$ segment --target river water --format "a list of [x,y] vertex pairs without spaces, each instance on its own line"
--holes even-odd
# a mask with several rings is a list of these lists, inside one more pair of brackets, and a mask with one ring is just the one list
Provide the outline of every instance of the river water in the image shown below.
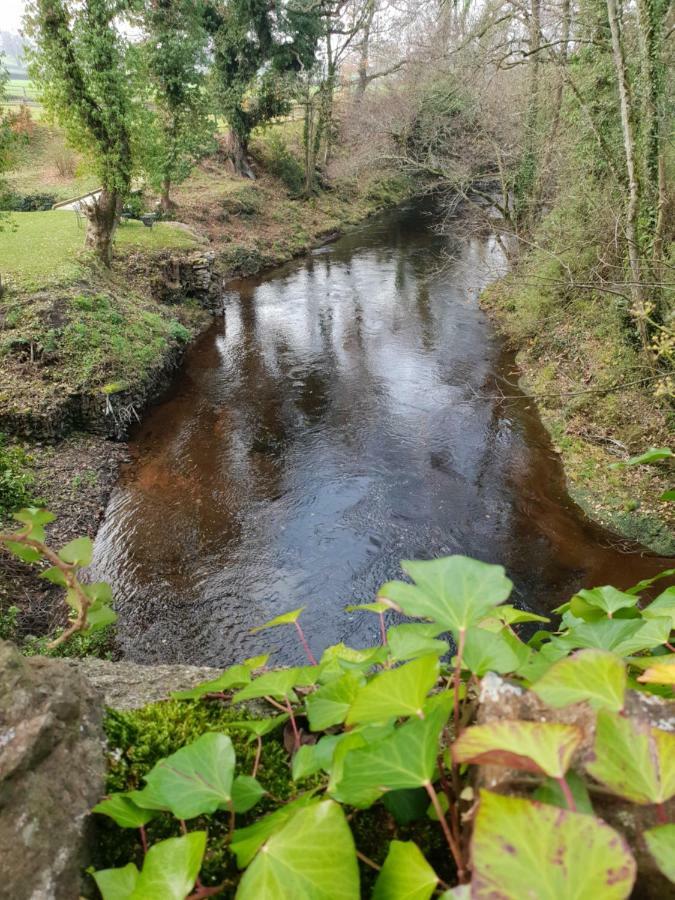
[[666,566],[590,523],[566,494],[561,466],[531,401],[517,388],[514,364],[478,304],[478,292],[504,269],[504,259],[493,236],[474,236],[459,217],[443,236],[437,232],[429,205],[411,204],[372,221],[346,237],[268,275],[230,283],[223,317],[193,347],[170,395],[149,414],[131,441],[132,460],[123,471],[96,543],[94,574],[111,582],[117,599],[119,642],[128,658],[149,662],[189,662],[222,666],[272,646],[276,663],[299,660],[292,634],[283,629],[252,636],[250,628],[290,609],[306,605],[303,622],[315,652],[340,639],[360,646],[377,640],[377,618],[368,613],[346,614],[345,605],[372,600],[381,583],[399,574],[399,560],[461,553],[504,565],[515,584],[515,603],[545,613],[583,584],[630,584]]

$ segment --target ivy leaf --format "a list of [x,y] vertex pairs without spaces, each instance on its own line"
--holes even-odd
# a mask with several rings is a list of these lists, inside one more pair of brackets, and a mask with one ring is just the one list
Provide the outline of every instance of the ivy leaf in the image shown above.
[[531,650],[507,629],[497,633],[490,632],[478,627],[472,627],[467,630],[465,638],[464,650],[462,658],[462,667],[481,677],[490,671],[502,674],[514,672],[520,668],[526,661],[530,654]]
[[646,607],[642,611],[643,618],[650,619],[665,617],[670,618],[671,624],[671,629],[675,627],[675,586],[671,586],[660,594]]
[[344,753],[339,770],[334,775],[328,790],[341,802],[363,808],[367,807],[386,791],[424,786],[432,781],[439,747],[439,736],[447,720],[447,709],[442,707],[435,710],[424,719],[412,719],[384,739],[368,745],[351,748],[345,740],[335,754]]
[[232,805],[236,813],[243,813],[247,812],[254,807],[265,794],[266,792],[256,778],[248,775],[239,775],[234,780],[232,786]]
[[250,630],[251,634],[259,632],[268,629],[284,625],[296,623],[305,608],[304,606],[280,615],[265,623]]
[[652,684],[675,685],[675,656],[660,658],[652,657],[652,663],[645,670],[642,675],[637,678],[637,682]]
[[215,679],[200,683],[192,689],[171,693],[172,699],[181,700],[198,699],[206,695],[216,693],[224,693],[235,687],[240,687],[251,682],[251,672],[248,666],[242,664],[231,666]]
[[297,667],[267,672],[261,675],[235,694],[231,701],[237,703],[246,700],[269,696],[275,699],[288,700],[295,702],[298,698],[292,689],[304,680],[304,668]]
[[92,808],[92,812],[105,815],[113,819],[121,828],[138,828],[144,825],[157,815],[157,811],[139,807],[128,793],[117,793],[102,801]]
[[116,622],[118,617],[114,610],[109,606],[102,603],[96,603],[88,609],[86,618],[87,630],[97,630],[108,626]]
[[133,897],[140,873],[138,869],[134,863],[130,863],[122,868],[114,868],[100,871],[93,873],[93,877],[101,894],[103,900],[129,900]]
[[12,515],[15,520],[30,526],[43,526],[52,522],[56,519],[55,515],[44,508],[32,507],[28,507],[20,510]]
[[[24,562],[29,563],[38,562],[41,558],[41,553],[37,550],[22,543],[10,541],[5,541],[4,546],[18,558]],[[43,573],[40,577],[45,577]]]
[[323,682],[339,676],[345,671],[358,671],[367,672],[374,666],[385,661],[389,655],[389,648],[380,646],[363,649],[357,649],[346,646],[343,642],[326,648],[320,660],[320,670],[319,681]]
[[385,613],[392,608],[385,600],[377,600],[373,602],[345,606],[346,612],[367,611],[379,614]]
[[639,455],[634,456],[625,461],[621,461],[610,465],[610,468],[618,469],[628,466],[632,466],[650,464],[674,457],[673,451],[668,448],[652,448]]
[[159,762],[145,777],[146,785],[142,791],[133,791],[130,796],[136,804],[145,808],[170,811],[176,818],[185,820],[227,808],[230,804],[235,760],[235,754],[231,740],[227,735],[211,732],[203,735],[194,742]]
[[171,838],[152,846],[145,857],[141,873],[134,865],[130,864],[121,869],[107,869],[93,874],[104,900],[184,900],[190,894],[198,876],[206,846],[206,831],[190,833],[178,838]]
[[495,609],[493,615],[506,625],[518,624],[532,622],[538,622],[547,623],[551,621],[548,617],[540,615],[524,610],[519,609],[511,605],[502,604]]
[[[577,812],[593,815],[593,808],[588,789],[584,781],[575,771],[571,770],[566,774],[565,779],[574,800]],[[534,792],[532,799],[567,810],[569,805],[559,781],[548,777],[545,782]]]
[[377,675],[367,684],[359,690],[348,713],[346,721],[348,725],[378,722],[395,717],[417,715],[421,713],[427,695],[438,679],[440,668],[437,656],[425,656],[394,669],[388,670]]
[[582,731],[576,726],[557,723],[535,722],[516,720],[503,720],[467,728],[451,747],[454,762],[504,766],[558,778],[563,777],[582,738]]
[[585,766],[590,775],[619,796],[639,804],[656,804],[666,802],[675,792],[675,734],[658,729],[606,710],[600,710],[597,717],[594,751],[595,759]]
[[287,900],[292,897],[296,900],[360,900],[359,873],[353,838],[342,808],[331,800],[326,800],[297,811],[285,825],[268,839],[241,879],[236,895],[237,900]]
[[[638,600],[637,596],[620,591],[611,586],[604,586],[591,589],[586,589],[580,590],[576,596],[583,600],[587,604],[592,607],[603,611],[609,618],[613,617],[614,613],[621,609],[632,607],[636,605]],[[572,610],[574,613],[574,597],[572,603]]]
[[429,900],[435,890],[438,880],[437,876],[415,843],[393,840],[390,844],[389,851],[375,884],[371,900]]
[[89,538],[83,537],[74,540],[65,545],[59,552],[59,556],[64,562],[82,567],[88,566],[91,562],[93,558],[93,543]]
[[675,568],[665,570],[650,578],[642,580],[632,587],[626,590],[627,593],[638,594],[658,581],[675,575]]
[[340,677],[331,681],[306,698],[306,708],[311,731],[323,731],[330,727],[343,723],[351,706],[365,680],[364,676],[357,672],[347,672]]
[[624,620],[616,619],[605,619],[595,622],[587,622],[572,629],[566,634],[552,642],[567,649],[596,648],[611,651],[620,656],[627,656],[662,645],[668,640],[670,633],[670,620],[662,617],[643,622],[641,619]]
[[269,815],[244,828],[235,829],[230,847],[236,857],[239,868],[245,868],[255,856],[261,846],[274,834],[282,829],[298,810],[319,803],[310,791],[295,800],[285,804]]
[[617,711],[623,708],[626,685],[626,672],[624,662],[614,654],[602,650],[584,649],[556,662],[531,686],[531,690],[547,705],[554,708],[564,707],[571,704],[586,701],[595,709],[603,707]]
[[447,629],[456,633],[478,622],[493,608],[508,598],[512,589],[512,583],[506,576],[503,567],[489,564],[458,555],[422,562],[403,561],[402,568],[415,582],[414,586],[397,580],[384,585],[380,590],[378,596],[392,601],[407,615],[431,619]]
[[227,729],[241,729],[249,732],[249,742],[253,741],[270,733],[278,728],[290,718],[286,712],[277,716],[268,718],[235,721],[227,723]]
[[559,900],[574,897],[580,900],[624,900],[630,893],[635,880],[636,868],[635,862],[622,836],[601,821],[585,814],[571,812],[519,798],[498,795],[482,790],[472,841],[473,880],[470,893],[474,900],[520,900],[525,897],[549,898]]
[[425,817],[430,804],[428,794],[424,788],[414,788],[386,792],[382,799],[383,806],[392,814],[398,825],[407,825],[414,821]]
[[667,824],[644,831],[644,836],[647,846],[659,869],[671,882],[675,883],[675,824]]
[[408,660],[431,654],[441,656],[449,651],[449,644],[445,641],[437,639],[437,635],[441,632],[440,626],[434,624],[420,623],[391,626],[387,632],[387,642],[393,659],[397,661]]

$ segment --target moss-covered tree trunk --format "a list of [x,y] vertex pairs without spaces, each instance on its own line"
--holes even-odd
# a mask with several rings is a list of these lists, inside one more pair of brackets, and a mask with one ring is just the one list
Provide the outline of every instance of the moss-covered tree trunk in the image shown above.
[[106,266],[110,268],[112,261],[114,236],[118,225],[122,207],[122,196],[117,192],[104,189],[99,196],[83,208],[87,223],[85,238],[85,248],[93,251]]

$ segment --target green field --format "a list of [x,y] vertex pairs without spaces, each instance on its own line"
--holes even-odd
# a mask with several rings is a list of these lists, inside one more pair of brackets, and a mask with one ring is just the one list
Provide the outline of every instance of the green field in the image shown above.
[[[61,282],[76,278],[81,265],[80,255],[83,245],[85,224],[74,212],[62,211],[13,213],[0,220],[3,229],[0,233],[0,272],[4,278],[24,286],[36,282]],[[121,251],[125,249],[159,249],[166,248],[185,249],[195,246],[196,240],[187,232],[169,223],[158,223],[151,229],[134,220],[119,226],[115,242]]]
[[22,101],[24,100],[31,103],[38,103],[38,95],[37,90],[30,80],[26,79],[22,79],[12,78],[7,81],[6,86],[6,95],[9,101],[16,100]]

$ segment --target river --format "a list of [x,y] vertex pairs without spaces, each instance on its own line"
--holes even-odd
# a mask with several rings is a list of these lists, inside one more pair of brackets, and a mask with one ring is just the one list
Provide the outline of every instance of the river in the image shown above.
[[369,222],[347,236],[267,275],[229,283],[224,316],[192,348],[172,390],[147,416],[131,440],[131,457],[113,494],[95,548],[94,574],[111,582],[119,614],[118,639],[127,658],[147,662],[187,662],[222,666],[272,647],[276,663],[298,661],[295,643],[286,629],[251,636],[250,628],[292,608],[307,606],[302,620],[315,651],[340,640],[363,646],[377,640],[377,618],[367,613],[345,613],[345,605],[372,600],[381,583],[399,574],[399,560],[461,553],[504,565],[515,584],[514,602],[542,613],[553,608],[581,585],[633,583],[665,566],[591,523],[566,494],[563,471],[533,404],[518,388],[514,363],[477,302],[481,289],[504,270],[504,259],[493,236],[472,233],[460,217],[441,235],[429,204],[411,204]]

